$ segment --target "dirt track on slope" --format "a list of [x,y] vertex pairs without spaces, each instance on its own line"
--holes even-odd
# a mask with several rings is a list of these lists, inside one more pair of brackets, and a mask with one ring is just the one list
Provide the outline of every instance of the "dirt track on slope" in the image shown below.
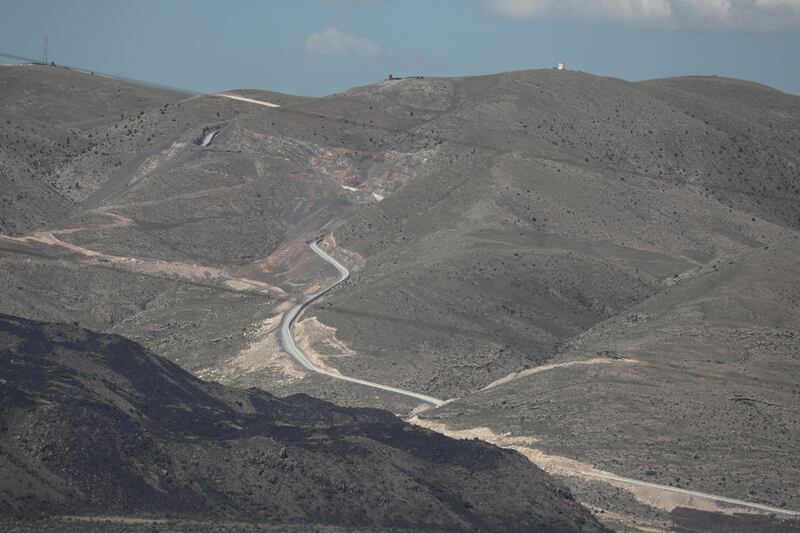
[[87,258],[93,262],[112,264],[121,268],[137,272],[175,277],[193,281],[217,281],[227,288],[237,291],[253,291],[274,295],[285,295],[284,291],[278,287],[267,283],[246,278],[227,277],[226,271],[220,268],[190,263],[141,258],[130,256],[119,256],[93,250],[59,239],[57,235],[65,235],[88,231],[96,231],[120,228],[136,224],[133,220],[127,217],[106,211],[99,211],[102,215],[111,217],[113,222],[106,224],[93,224],[63,229],[35,232],[27,236],[15,237],[0,235],[1,240],[25,243],[38,243],[50,246],[56,246],[70,251]]

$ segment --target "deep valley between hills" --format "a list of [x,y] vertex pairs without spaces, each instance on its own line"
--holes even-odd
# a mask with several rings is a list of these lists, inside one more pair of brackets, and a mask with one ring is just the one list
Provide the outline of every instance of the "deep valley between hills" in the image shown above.
[[[688,77],[634,83],[569,71],[535,70],[476,77],[389,80],[317,99],[249,89],[218,95],[191,95],[49,66],[3,66],[0,76],[0,517],[8,531],[228,531],[280,531],[313,527],[323,531],[628,531],[787,531],[800,530],[800,128],[800,98],[749,82],[715,77]],[[308,246],[317,241],[350,275],[300,313],[291,336],[317,373],[288,354],[280,338],[281,320],[296,304],[335,282],[341,273]],[[335,378],[338,374],[444,401],[444,405]]]

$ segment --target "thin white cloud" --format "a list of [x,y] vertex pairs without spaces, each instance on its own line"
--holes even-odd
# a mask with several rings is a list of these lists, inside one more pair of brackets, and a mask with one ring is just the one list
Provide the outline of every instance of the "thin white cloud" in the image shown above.
[[384,55],[384,50],[379,44],[368,38],[344,33],[334,27],[330,27],[317,32],[309,34],[305,40],[304,51],[309,54],[326,57],[355,57],[367,59],[378,59]]
[[483,0],[484,6],[490,13],[517,20],[556,19],[574,19],[595,20],[626,24],[683,29],[712,30],[726,31],[731,30],[764,32],[800,30],[800,0]]

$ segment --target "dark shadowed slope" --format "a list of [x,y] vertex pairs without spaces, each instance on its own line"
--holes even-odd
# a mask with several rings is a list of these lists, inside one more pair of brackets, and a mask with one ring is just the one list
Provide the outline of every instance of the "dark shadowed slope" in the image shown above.
[[77,327],[47,324],[2,315],[0,319],[0,384],[2,407],[0,424],[2,514],[29,517],[42,514],[161,515],[343,525],[357,527],[389,526],[431,530],[571,531],[600,529],[594,519],[545,474],[517,454],[479,442],[457,441],[407,424],[383,411],[340,408],[302,395],[279,399],[259,391],[239,391],[203,382],[122,337],[96,334]]

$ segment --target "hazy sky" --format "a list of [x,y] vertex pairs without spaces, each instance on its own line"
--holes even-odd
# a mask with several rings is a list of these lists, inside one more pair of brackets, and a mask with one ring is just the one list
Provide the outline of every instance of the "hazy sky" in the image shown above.
[[41,58],[42,36],[49,35],[49,59],[54,62],[202,92],[245,87],[320,96],[382,79],[388,74],[458,76],[552,66],[562,60],[571,68],[633,80],[692,74],[715,74],[757,81],[800,95],[800,0],[210,0],[0,0],[0,53]]

